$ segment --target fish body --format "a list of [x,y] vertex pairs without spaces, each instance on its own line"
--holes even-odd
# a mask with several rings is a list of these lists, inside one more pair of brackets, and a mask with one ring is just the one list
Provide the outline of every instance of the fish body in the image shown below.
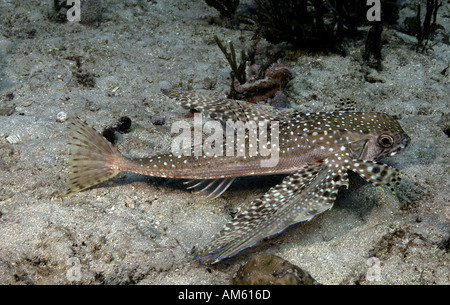
[[[347,171],[351,170],[373,184],[391,186],[400,182],[399,171],[376,161],[402,151],[411,141],[395,119],[385,113],[339,111],[331,112],[303,113],[290,109],[276,109],[272,107],[250,104],[245,102],[200,95],[187,91],[163,89],[162,93],[179,101],[184,108],[202,112],[204,116],[224,122],[224,125],[235,122],[250,124],[245,126],[268,126],[261,133],[246,131],[240,140],[218,142],[221,148],[214,153],[206,152],[193,145],[177,153],[170,153],[136,159],[127,158],[97,132],[78,118],[70,118],[70,124],[72,131],[71,174],[66,195],[70,195],[106,180],[124,171],[159,177],[193,179],[188,182],[189,187],[209,192],[211,197],[217,197],[227,189],[236,177],[256,175],[289,174],[282,182],[272,188],[260,198],[251,202],[250,207],[239,214],[232,220],[205,246],[194,255],[208,263],[214,263],[231,256],[254,244],[263,238],[280,232],[292,224],[307,220],[332,207],[340,187],[348,187]],[[273,154],[259,152],[252,147],[265,148]]]

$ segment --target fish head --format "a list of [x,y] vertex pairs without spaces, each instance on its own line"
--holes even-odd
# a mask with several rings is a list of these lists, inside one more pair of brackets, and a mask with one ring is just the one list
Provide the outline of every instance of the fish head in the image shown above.
[[361,160],[378,160],[386,157],[393,156],[405,149],[410,144],[410,138],[401,127],[397,120],[387,114],[381,113],[369,113],[362,122],[363,129],[360,134],[360,139],[349,144],[349,147],[352,157]]

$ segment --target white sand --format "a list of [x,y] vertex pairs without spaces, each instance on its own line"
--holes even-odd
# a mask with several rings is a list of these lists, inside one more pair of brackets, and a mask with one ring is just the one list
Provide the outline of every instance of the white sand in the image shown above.
[[[121,116],[129,116],[133,120],[132,131],[119,138],[119,149],[128,156],[145,156],[169,150],[171,141],[170,125],[187,111],[161,95],[160,88],[186,86],[191,78],[194,90],[211,89],[222,94],[229,88],[228,65],[212,38],[215,33],[223,40],[233,40],[237,51],[249,46],[252,33],[208,24],[206,17],[219,14],[201,1],[158,0],[154,2],[108,0],[100,27],[70,23],[58,24],[46,20],[54,1],[0,1],[0,95],[2,108],[16,105],[13,114],[0,116],[0,135],[22,135],[23,142],[0,144],[0,284],[26,283],[53,284],[81,283],[210,284],[227,284],[233,273],[253,253],[265,251],[278,255],[303,268],[322,284],[450,284],[449,261],[449,138],[442,129],[449,124],[450,68],[442,75],[450,60],[450,48],[446,29],[446,44],[438,41],[428,55],[414,52],[415,38],[390,29],[387,33],[388,43],[382,48],[384,71],[378,72],[363,67],[361,60],[363,41],[348,44],[349,55],[310,55],[292,56],[284,62],[295,75],[286,93],[293,107],[306,111],[329,111],[338,96],[354,97],[361,111],[382,111],[396,116],[413,141],[406,151],[383,161],[402,170],[406,179],[396,197],[353,176],[349,190],[342,192],[333,209],[308,222],[293,226],[278,236],[208,269],[196,262],[190,254],[193,247],[203,245],[230,219],[229,212],[259,196],[279,180],[275,177],[240,179],[220,198],[210,201],[183,188],[180,181],[125,174],[101,185],[60,201],[56,195],[63,193],[68,175],[67,123],[56,122],[58,112],[78,115],[101,131]],[[81,59],[82,69],[95,75],[95,88],[79,87],[72,77],[75,62],[66,58],[75,56]],[[438,22],[449,27],[448,4],[441,11]],[[160,116],[167,118],[164,126],[152,126],[151,118]],[[363,79],[367,74],[381,82],[369,83]],[[374,255],[378,261],[367,261]],[[6,97],[13,92],[13,101]]]

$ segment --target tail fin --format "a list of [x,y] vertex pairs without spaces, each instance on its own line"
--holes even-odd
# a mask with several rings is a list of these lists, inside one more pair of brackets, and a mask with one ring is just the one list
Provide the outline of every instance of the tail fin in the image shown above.
[[89,126],[78,117],[72,116],[69,120],[71,133],[69,145],[71,146],[71,150],[69,162],[71,171],[67,184],[68,188],[63,196],[68,196],[107,180],[117,175],[120,171],[118,164],[123,157],[117,149],[96,130]]

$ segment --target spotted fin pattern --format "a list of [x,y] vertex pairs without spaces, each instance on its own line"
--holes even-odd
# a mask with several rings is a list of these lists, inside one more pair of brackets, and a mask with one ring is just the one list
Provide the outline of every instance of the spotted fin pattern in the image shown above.
[[161,92],[170,98],[180,101],[183,108],[196,110],[203,113],[207,117],[224,121],[230,120],[233,121],[241,121],[245,122],[252,121],[258,122],[259,121],[282,121],[289,120],[289,114],[294,115],[294,110],[288,109],[277,109],[273,107],[264,105],[255,105],[247,102],[210,96],[203,95],[190,91],[171,89],[162,89]]
[[355,100],[348,98],[339,98],[339,101],[335,102],[335,111],[336,111],[355,112],[357,107],[356,108],[356,104]]
[[69,128],[72,132],[69,144],[71,148],[70,159],[70,177],[67,183],[67,189],[64,196],[69,196],[82,190],[107,180],[117,175],[120,171],[115,167],[114,163],[118,160],[122,160],[123,158],[119,151],[99,133],[80,119],[80,118],[73,116],[68,119],[69,124]]
[[360,175],[366,181],[378,186],[386,185],[391,191],[395,195],[394,183],[398,189],[402,181],[399,170],[382,163],[378,162],[366,161],[354,160],[352,163],[352,167],[349,169]]
[[306,221],[332,207],[337,195],[339,188],[343,186],[348,187],[348,180],[347,171],[351,170],[356,172],[368,181],[378,185],[386,184],[399,181],[399,171],[384,164],[368,161],[361,161],[354,159],[350,159],[348,153],[339,153],[325,159],[322,164],[314,164],[288,176],[278,185],[270,189],[265,195],[251,203],[250,208],[237,215],[235,219],[226,224],[220,233],[214,237],[212,241],[194,255],[204,263],[215,263],[221,260],[232,256],[262,239],[282,231],[289,226],[302,221]]
[[280,232],[290,225],[310,219],[316,215],[325,211],[332,207],[339,187],[349,185],[345,168],[336,169],[321,165],[312,165],[288,176],[278,185],[272,188],[262,197],[252,202],[250,208],[242,212],[226,225],[219,234],[214,237],[213,241],[197,252],[196,257],[207,263],[215,263],[225,258],[230,257],[264,238]]

